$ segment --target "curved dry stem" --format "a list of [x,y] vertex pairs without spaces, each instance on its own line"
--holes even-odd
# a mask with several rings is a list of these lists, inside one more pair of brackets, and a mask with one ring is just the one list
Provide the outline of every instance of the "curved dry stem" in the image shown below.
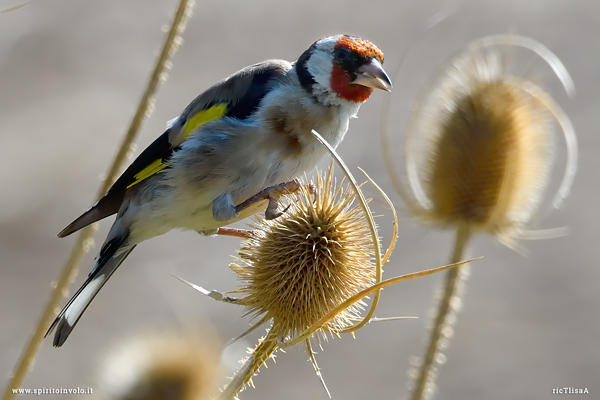
[[265,338],[259,344],[255,349],[250,356],[244,363],[242,367],[236,372],[231,381],[223,390],[217,399],[222,400],[232,400],[236,399],[237,394],[241,392],[246,384],[252,384],[252,377],[257,373],[259,369],[273,354],[278,348],[278,343],[276,335],[272,329],[271,329]]
[[569,97],[573,97],[575,93],[575,88],[574,83],[567,69],[556,55],[544,45],[533,39],[526,37],[513,34],[500,34],[484,37],[474,41],[469,44],[469,48],[475,50],[483,49],[493,45],[510,45],[523,48],[531,51],[540,57],[547,63],[561,83],[566,92]]
[[379,291],[385,287],[399,282],[417,278],[429,275],[474,261],[480,258],[476,258],[431,269],[408,274],[388,279],[363,290],[347,299],[318,320],[313,326],[309,328],[300,335],[292,340],[286,342],[282,341],[279,344],[279,349],[285,349],[294,346],[307,339],[331,320],[338,314],[350,306],[356,303],[374,292]]
[[[376,283],[382,282],[382,264],[380,242],[372,213],[371,213],[366,200],[356,181],[347,167],[341,158],[325,139],[321,137],[319,133],[314,130],[310,131],[316,139],[324,145],[338,163],[349,180],[350,184],[354,190],[365,215],[368,223],[374,248],[376,267],[376,271],[375,275]],[[380,290],[376,290],[371,306],[367,314],[363,320],[351,327],[347,328],[339,332],[352,332],[366,325],[374,313],[378,304],[380,295]]]
[[[464,267],[461,266],[456,268],[449,270],[446,277],[437,315],[434,322],[423,363],[415,381],[415,386],[410,400],[420,400],[429,397],[435,377],[436,359],[441,349],[440,345],[443,339],[449,339],[445,332],[447,329],[452,327],[449,318],[456,310],[456,302],[460,295],[459,286],[465,280]],[[457,228],[456,237],[451,262],[456,263],[460,261],[463,257],[472,234],[468,225],[464,224]],[[461,263],[465,264],[469,261]]]
[[[14,373],[9,382],[4,393],[3,400],[9,400],[16,397],[12,389],[21,387],[23,380],[31,368],[42,341],[47,328],[56,314],[56,310],[72,282],[77,274],[77,270],[82,258],[92,246],[93,241],[92,237],[95,229],[95,223],[81,230],[49,300],[44,309],[35,327],[34,332],[26,344],[16,365]],[[145,117],[150,114],[150,107],[159,84],[164,81],[164,73],[167,62],[174,54],[177,48],[177,39],[185,27],[185,21],[191,14],[193,0],[180,0],[178,7],[161,52],[157,60],[152,74],[122,143],[110,167],[105,180],[101,184],[96,197],[98,200],[106,193],[116,178]]]
[[362,168],[358,167],[358,169],[362,171],[369,181],[379,192],[388,204],[392,212],[393,218],[393,229],[392,238],[389,246],[386,252],[383,257],[382,262],[381,261],[382,266],[386,264],[394,250],[398,239],[398,221],[397,214],[395,208],[393,204],[387,195],[376,183]]
[[567,150],[567,158],[563,178],[556,194],[554,195],[552,203],[555,208],[560,208],[564,200],[569,194],[577,171],[578,153],[577,137],[573,126],[569,118],[559,105],[549,96],[544,93],[538,88],[531,85],[526,88],[527,92],[533,96],[541,104],[548,109],[562,130]]

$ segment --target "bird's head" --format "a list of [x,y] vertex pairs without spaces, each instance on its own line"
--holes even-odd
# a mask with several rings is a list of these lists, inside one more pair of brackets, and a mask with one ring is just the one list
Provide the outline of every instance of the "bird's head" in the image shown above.
[[374,88],[391,91],[392,83],[382,66],[384,60],[384,56],[380,49],[371,42],[357,37],[344,35],[323,38],[312,44],[299,58],[296,64],[297,73],[302,87],[326,105],[336,105],[344,101],[355,103],[361,103],[367,100]]

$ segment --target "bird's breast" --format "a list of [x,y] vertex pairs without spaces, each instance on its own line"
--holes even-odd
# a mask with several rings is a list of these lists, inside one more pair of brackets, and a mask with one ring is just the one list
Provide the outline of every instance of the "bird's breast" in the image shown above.
[[268,107],[264,115],[264,122],[270,133],[268,139],[272,145],[279,149],[283,158],[288,159],[306,158],[308,152],[319,152],[314,149],[316,139],[312,136],[311,131],[315,130],[322,136],[335,148],[342,140],[348,128],[349,119],[356,114],[356,110],[347,110],[337,106],[325,106],[292,100],[283,105],[273,105]]

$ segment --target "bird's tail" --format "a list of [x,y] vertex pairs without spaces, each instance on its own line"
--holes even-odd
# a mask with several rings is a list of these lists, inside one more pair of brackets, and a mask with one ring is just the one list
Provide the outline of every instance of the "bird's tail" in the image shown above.
[[135,247],[135,245],[123,246],[127,240],[128,235],[114,238],[104,244],[97,259],[94,268],[83,285],[69,301],[56,318],[44,336],[46,337],[56,328],[53,344],[56,348],[62,346],[81,317],[83,313],[99,291],[109,278]]

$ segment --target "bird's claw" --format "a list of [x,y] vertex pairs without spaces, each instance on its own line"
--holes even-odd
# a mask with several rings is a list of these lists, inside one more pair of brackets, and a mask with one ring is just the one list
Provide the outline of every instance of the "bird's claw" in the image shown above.
[[271,198],[269,202],[269,204],[265,212],[265,216],[266,220],[272,220],[277,218],[284,214],[286,212],[287,212],[291,205],[288,205],[283,211],[279,212],[277,212],[278,205],[278,201],[275,199]]
[[284,214],[289,208],[289,204],[283,211],[278,212],[279,199],[282,195],[294,193],[302,187],[297,180],[293,180],[269,187],[265,189],[241,203],[235,209],[237,213],[257,202],[268,199],[269,201],[265,214],[265,218],[268,220],[272,220],[277,218]]

